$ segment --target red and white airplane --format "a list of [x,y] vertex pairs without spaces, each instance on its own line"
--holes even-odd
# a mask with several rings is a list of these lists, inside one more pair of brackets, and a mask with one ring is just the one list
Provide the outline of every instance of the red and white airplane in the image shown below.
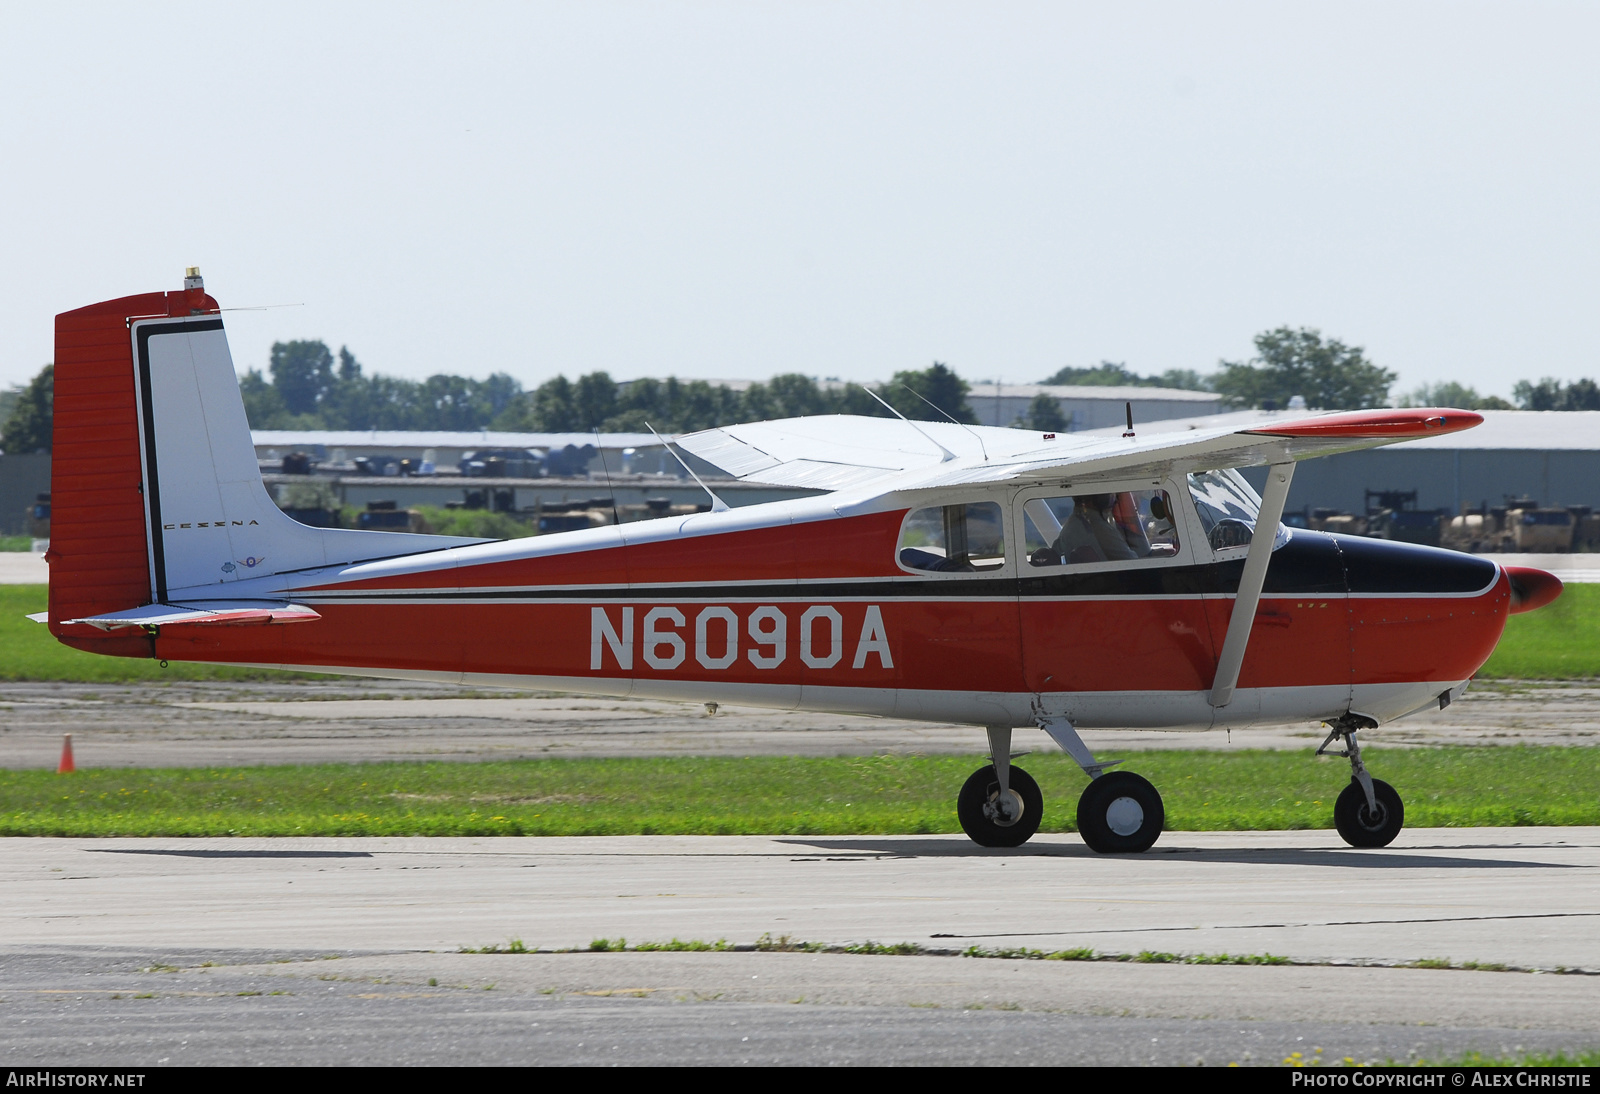
[[[958,722],[985,729],[993,763],[972,774],[956,800],[961,826],[980,845],[1019,846],[1038,829],[1043,803],[1037,783],[1011,761],[1014,729],[1043,729],[1091,776],[1076,811],[1080,833],[1097,852],[1146,850],[1163,829],[1163,801],[1149,781],[1094,758],[1078,727],[1190,730],[1326,721],[1354,772],[1334,809],[1338,830],[1353,846],[1386,846],[1401,828],[1402,799],[1362,766],[1357,731],[1454,700],[1494,649],[1508,614],[1548,604],[1562,589],[1552,574],[1438,549],[1283,528],[1280,519],[1296,460],[1473,427],[1479,415],[1451,409],[1376,410],[1150,436],[1091,437],[878,418],[823,416],[725,427],[681,437],[681,446],[741,480],[825,490],[815,497],[506,541],[306,527],[283,515],[263,488],[218,306],[192,269],[182,291],[129,296],[57,316],[49,628],[62,643],[100,654]],[[1235,468],[1268,465],[1266,494],[1259,498]]]

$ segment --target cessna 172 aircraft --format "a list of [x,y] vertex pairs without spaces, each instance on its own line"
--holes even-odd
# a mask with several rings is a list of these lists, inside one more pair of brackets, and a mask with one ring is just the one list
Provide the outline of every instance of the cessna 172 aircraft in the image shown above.
[[[1011,753],[1013,730],[1033,726],[1051,736],[1091,777],[1076,810],[1080,834],[1096,852],[1142,852],[1163,829],[1163,800],[1149,781],[1095,758],[1078,727],[1204,730],[1324,720],[1353,771],[1333,810],[1339,833],[1353,846],[1386,846],[1403,825],[1402,798],[1363,767],[1357,732],[1457,698],[1496,645],[1508,613],[1536,609],[1562,591],[1552,574],[1438,549],[1284,528],[1279,522],[1296,460],[1473,427],[1481,417],[1451,408],[1362,411],[1142,437],[1088,437],[878,418],[827,416],[723,427],[681,437],[680,446],[739,479],[825,491],[813,497],[506,541],[306,527],[282,514],[263,487],[217,303],[192,268],[183,288],[103,302],[57,316],[49,629],[64,644],[103,654],[922,719],[984,727],[993,761],[970,777],[956,800],[961,826],[980,845],[1017,847],[1039,828],[1043,795]],[[1270,468],[1260,498],[1235,469],[1255,464]]]

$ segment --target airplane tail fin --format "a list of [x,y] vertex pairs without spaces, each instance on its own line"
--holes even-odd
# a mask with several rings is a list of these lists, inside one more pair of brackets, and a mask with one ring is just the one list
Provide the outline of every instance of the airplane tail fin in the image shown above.
[[53,437],[49,623],[55,636],[74,646],[133,656],[151,656],[148,639],[65,622],[156,604],[228,597],[238,581],[292,571],[476,543],[455,537],[312,528],[297,523],[277,508],[262,482],[217,303],[192,269],[182,291],[125,296],[57,316]]

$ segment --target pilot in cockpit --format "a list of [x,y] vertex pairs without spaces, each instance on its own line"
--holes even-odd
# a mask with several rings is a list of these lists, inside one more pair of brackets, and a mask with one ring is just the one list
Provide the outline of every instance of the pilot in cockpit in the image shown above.
[[1152,554],[1152,547],[1141,525],[1137,505],[1131,494],[1107,494],[1074,496],[1073,512],[1064,525],[1053,549],[1064,562],[1079,563],[1125,560],[1148,557]]

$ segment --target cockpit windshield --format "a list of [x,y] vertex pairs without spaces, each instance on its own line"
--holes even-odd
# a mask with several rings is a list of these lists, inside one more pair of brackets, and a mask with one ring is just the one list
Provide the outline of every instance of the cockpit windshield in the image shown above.
[[[1261,500],[1237,471],[1223,470],[1192,473],[1187,476],[1192,498],[1213,551],[1248,546],[1254,533]],[[1273,542],[1274,550],[1288,542],[1291,535],[1289,529],[1280,523]]]

